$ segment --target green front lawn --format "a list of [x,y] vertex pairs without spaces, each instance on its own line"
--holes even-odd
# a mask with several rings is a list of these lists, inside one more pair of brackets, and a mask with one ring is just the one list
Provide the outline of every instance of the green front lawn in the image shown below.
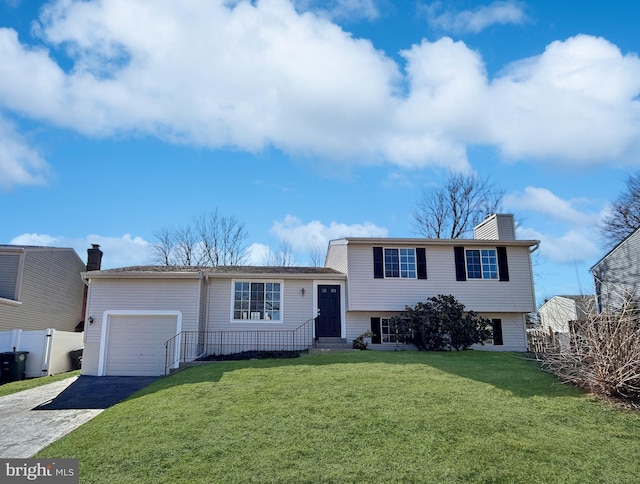
[[76,370],[51,376],[22,380],[7,383],[0,385],[0,396],[3,396],[15,393],[51,383],[69,378],[80,374],[80,370]]
[[469,351],[448,353],[363,351],[302,357],[298,359],[221,362],[193,368],[158,381],[122,403],[115,406],[39,453],[37,457],[79,457],[81,482],[295,483],[310,482],[351,483],[426,482],[519,482],[534,483],[637,482],[640,457],[640,413],[616,409],[557,381],[521,355]]

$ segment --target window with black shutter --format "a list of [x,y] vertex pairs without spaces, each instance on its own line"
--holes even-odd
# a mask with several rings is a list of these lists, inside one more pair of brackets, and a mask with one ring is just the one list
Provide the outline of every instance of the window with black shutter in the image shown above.
[[466,281],[465,255],[464,247],[460,246],[456,246],[454,249],[455,262],[456,278],[457,281]]
[[383,251],[383,247],[373,247],[373,260],[374,278],[384,278],[384,272]]
[[425,248],[416,248],[417,272],[417,279],[427,279],[426,251]]
[[499,281],[509,281],[509,273],[507,255],[507,247],[496,247],[498,263],[499,271]]
[[493,345],[503,345],[503,339],[502,324],[501,319],[492,319],[491,322],[492,322],[493,340]]

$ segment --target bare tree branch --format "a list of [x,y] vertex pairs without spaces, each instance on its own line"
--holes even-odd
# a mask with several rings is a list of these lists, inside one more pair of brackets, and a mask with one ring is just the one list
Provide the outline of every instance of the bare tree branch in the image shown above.
[[427,238],[448,238],[455,239],[462,238],[467,234],[489,214],[497,212],[500,208],[504,192],[495,188],[488,178],[481,178],[476,175],[451,174],[444,187],[424,191],[414,213],[414,223],[416,231]]
[[220,216],[216,208],[215,211],[195,218],[190,225],[177,229],[163,228],[155,233],[156,243],[152,244],[154,262],[164,265],[179,266],[208,266],[239,265],[244,261],[246,248],[244,244],[248,236],[243,224],[234,217]]
[[640,171],[627,177],[625,189],[612,204],[611,210],[608,215],[604,218],[599,228],[601,236],[607,246],[612,247],[616,245],[640,226]]

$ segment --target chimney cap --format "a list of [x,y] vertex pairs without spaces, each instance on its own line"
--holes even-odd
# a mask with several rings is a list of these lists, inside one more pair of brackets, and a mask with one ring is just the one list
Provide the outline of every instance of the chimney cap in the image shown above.
[[91,244],[93,249],[99,249],[100,245],[98,244]]

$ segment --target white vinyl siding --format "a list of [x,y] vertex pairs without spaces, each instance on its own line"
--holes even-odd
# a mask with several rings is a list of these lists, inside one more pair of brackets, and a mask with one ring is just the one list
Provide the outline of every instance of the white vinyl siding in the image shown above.
[[345,273],[347,272],[347,245],[345,241],[339,240],[341,241],[332,241],[329,246],[326,258],[325,267],[330,268]]
[[591,269],[594,279],[598,304],[600,311],[615,310],[621,307],[627,298],[640,299],[640,229],[639,228],[613,249]]
[[497,319],[501,320],[503,339],[503,345],[492,345],[491,339],[483,345],[475,345],[471,347],[476,350],[493,351],[509,351],[522,352],[526,351],[526,323],[524,314],[504,313],[479,313],[490,320]]
[[[83,319],[82,308],[85,287],[79,274],[86,269],[84,264],[73,249],[43,248],[25,248],[18,276],[18,303],[9,300],[0,302],[0,330],[22,329],[27,330],[54,329],[73,332],[78,323]],[[0,274],[5,269],[0,266]]]
[[512,214],[494,214],[474,228],[474,239],[485,240],[515,240],[515,226]]
[[548,301],[539,309],[540,321],[542,326],[545,331],[549,329],[554,332],[565,333],[569,333],[569,321],[574,321],[578,319],[577,313],[576,302],[571,299],[555,296]]
[[94,324],[85,326],[86,342],[99,342],[103,312],[113,310],[135,310],[180,311],[182,315],[182,331],[196,331],[198,327],[199,291],[197,278],[191,279],[165,279],[161,280],[147,279],[96,279],[91,280],[91,295],[86,315],[94,317]]
[[364,244],[354,244],[349,246],[348,306],[348,311],[401,311],[408,305],[412,305],[424,301],[429,297],[441,294],[450,294],[457,298],[466,308],[478,312],[529,312],[535,310],[535,302],[529,250],[526,246],[507,246],[510,281],[488,280],[478,280],[456,281],[454,253],[452,245],[429,245],[426,251],[426,260],[428,271],[428,279],[375,279],[373,272],[372,246]]

